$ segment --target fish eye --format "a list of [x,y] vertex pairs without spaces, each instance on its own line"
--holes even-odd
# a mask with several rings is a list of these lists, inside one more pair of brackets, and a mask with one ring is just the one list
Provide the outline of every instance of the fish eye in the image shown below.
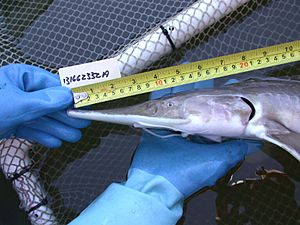
[[174,103],[172,102],[168,102],[167,105],[169,107],[173,107],[174,105]]

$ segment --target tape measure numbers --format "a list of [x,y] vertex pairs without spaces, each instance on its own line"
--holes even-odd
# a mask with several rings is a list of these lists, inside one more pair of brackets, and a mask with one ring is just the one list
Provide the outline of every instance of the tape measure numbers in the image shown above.
[[259,69],[275,66],[300,60],[300,41],[296,41],[277,45],[243,52],[195,62],[146,72],[107,81],[75,88],[72,89],[75,97],[75,108],[135,95],[190,83],[236,74]]

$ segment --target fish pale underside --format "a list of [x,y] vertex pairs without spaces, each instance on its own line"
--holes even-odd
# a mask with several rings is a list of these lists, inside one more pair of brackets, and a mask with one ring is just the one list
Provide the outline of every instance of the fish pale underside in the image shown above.
[[281,147],[287,151],[300,162],[300,76],[295,76],[290,79],[286,78],[271,78],[250,79],[234,84],[224,86],[220,88],[210,89],[201,89],[189,92],[179,93],[172,96],[163,98],[156,100],[150,100],[138,105],[115,109],[105,110],[68,110],[68,115],[72,117],[121,124],[130,125],[141,128],[147,128],[168,129],[181,132],[187,135],[199,135],[216,141],[220,141],[224,138],[232,138],[261,139],[271,142]]

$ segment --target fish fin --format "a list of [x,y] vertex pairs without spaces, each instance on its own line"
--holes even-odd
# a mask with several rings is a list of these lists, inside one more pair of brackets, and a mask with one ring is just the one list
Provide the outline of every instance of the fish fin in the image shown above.
[[264,139],[281,147],[287,151],[294,157],[299,161],[300,161],[300,134],[292,131],[288,129],[283,125],[274,121],[269,120],[265,122],[266,132],[262,137]]
[[222,137],[221,136],[213,135],[200,135],[207,139],[215,142],[220,142],[218,143],[222,142]]
[[207,144],[216,143],[220,143],[222,141],[222,137],[221,136],[207,135],[191,135],[190,138],[192,141],[199,143]]

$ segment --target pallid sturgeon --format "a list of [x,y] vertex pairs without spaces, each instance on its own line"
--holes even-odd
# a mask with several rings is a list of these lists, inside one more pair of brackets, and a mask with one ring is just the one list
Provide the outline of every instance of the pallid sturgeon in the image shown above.
[[199,135],[217,141],[221,141],[223,137],[228,138],[233,138],[262,139],[273,143],[283,148],[300,161],[300,81],[299,76],[292,79],[280,78],[250,79],[236,84],[228,85],[219,88],[206,90],[202,89],[191,92],[179,93],[170,97],[155,100],[151,100],[141,104],[124,108],[105,110],[68,110],[68,115],[72,117],[86,119],[129,125],[141,128],[153,128],[168,129],[181,132],[186,135]]

